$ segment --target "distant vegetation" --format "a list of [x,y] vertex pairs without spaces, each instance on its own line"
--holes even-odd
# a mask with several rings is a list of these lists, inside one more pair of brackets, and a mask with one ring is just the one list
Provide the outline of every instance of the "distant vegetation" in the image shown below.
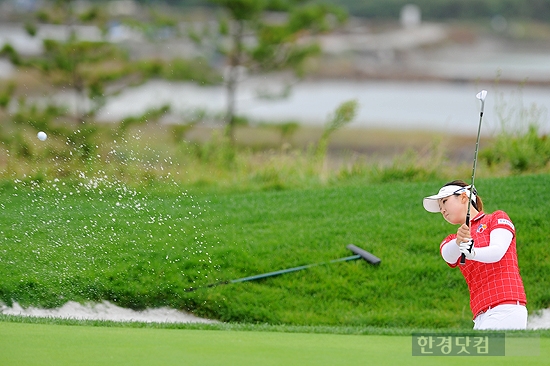
[[[291,141],[300,128],[294,121],[271,126],[269,141],[237,145],[224,134],[224,129],[208,127],[208,137],[193,139],[187,137],[206,120],[219,122],[231,120],[234,129],[246,129],[252,140],[267,129],[261,126],[250,128],[248,120],[242,116],[206,116],[206,112],[182,117],[177,124],[166,125],[158,123],[171,109],[165,106],[107,125],[95,123],[95,113],[108,99],[125,88],[153,78],[193,81],[199,84],[222,83],[222,75],[203,58],[165,60],[161,58],[133,59],[124,49],[106,41],[94,42],[79,40],[74,30],[66,41],[44,40],[45,53],[35,56],[21,56],[7,43],[0,52],[22,71],[31,75],[38,95],[49,95],[56,89],[68,89],[90,101],[91,108],[78,107],[73,111],[46,101],[36,103],[28,93],[28,81],[12,80],[0,83],[0,177],[38,179],[43,176],[63,178],[71,178],[83,170],[111,171],[115,174],[146,176],[153,181],[170,170],[176,178],[181,171],[191,172],[184,178],[187,185],[247,189],[283,189],[359,181],[382,182],[403,180],[420,181],[446,177],[464,167],[450,166],[446,150],[436,144],[422,152],[410,151],[382,162],[369,160],[368,155],[351,152],[344,156],[333,157],[329,140],[335,129],[339,129],[354,117],[356,106],[352,101],[336,110],[311,146],[294,147]],[[550,142],[541,131],[547,113],[534,107],[515,110],[506,107],[506,101],[500,101],[501,108],[497,113],[503,127],[498,136],[489,144],[483,145],[479,159],[487,165],[486,174],[502,175],[549,171]],[[241,50],[240,60],[232,65],[235,70],[241,65],[266,70],[293,65],[291,61],[264,65],[275,56],[293,59],[299,65],[309,51],[294,47],[292,41],[300,30],[319,27],[318,31],[330,29],[330,25],[317,24],[317,20],[331,14],[346,17],[334,9],[313,6],[293,9],[288,22],[282,25],[264,24],[255,30],[266,37],[256,48]],[[108,19],[104,9],[92,8],[77,18],[70,1],[56,1],[56,6],[43,9],[27,19],[27,33],[36,35],[36,28],[30,20],[105,25]],[[140,26],[173,27],[178,22],[169,14],[151,10],[146,12]],[[272,1],[268,7],[254,8],[254,2],[244,2],[252,7],[246,17],[257,20],[256,11],[264,11],[269,8],[288,9],[289,4],[283,1]],[[377,2],[363,1],[352,4],[375,7],[383,3],[386,10],[404,1]],[[207,28],[187,34],[198,43],[210,34]],[[39,143],[35,134],[42,129],[51,137],[44,143]],[[219,24],[219,34],[229,35],[227,19]],[[223,54],[230,60],[243,43],[239,47],[224,50]],[[221,1],[229,12],[239,10],[231,8],[231,4]],[[232,22],[239,24],[240,19],[230,18]],[[454,3],[439,1],[435,5]],[[476,6],[490,3],[481,1]]]
[[385,19],[390,18],[397,19],[403,6],[407,4],[416,4],[421,8],[423,19],[438,20],[454,20],[475,19],[491,17],[497,15],[513,18],[523,18],[547,21],[550,19],[550,0],[512,0],[508,1],[488,0],[389,0],[382,1],[372,0],[363,0],[359,1],[351,0],[327,0],[330,2],[342,5],[348,9],[351,14],[363,17]]
[[[354,118],[357,106],[354,100],[343,103],[317,132],[310,130],[314,137],[307,146],[293,144],[294,136],[304,128],[291,123],[263,126],[249,126],[245,119],[236,131],[242,142],[232,143],[224,136],[222,127],[207,127],[200,123],[206,118],[202,114],[183,116],[180,124],[160,124],[160,120],[170,109],[167,105],[146,111],[142,116],[129,117],[117,123],[91,123],[81,124],[68,118],[66,110],[52,105],[43,106],[22,100],[19,109],[9,112],[5,103],[0,104],[0,115],[4,114],[4,120],[0,127],[0,179],[14,179],[39,180],[56,178],[73,180],[83,172],[104,172],[127,183],[148,184],[161,181],[167,176],[185,186],[227,190],[275,190],[338,185],[359,182],[369,183],[399,181],[423,181],[452,178],[457,175],[468,176],[472,163],[452,163],[445,146],[435,140],[420,151],[410,150],[391,156],[345,151],[337,153],[330,147],[334,132],[341,129]],[[480,174],[486,177],[550,172],[550,140],[541,129],[547,130],[547,111],[536,106],[525,107],[511,106],[501,99],[496,115],[502,126],[500,132],[481,146],[479,157]],[[6,99],[12,88],[9,84],[0,90],[0,100]],[[42,143],[36,136],[39,131],[47,131],[49,138]],[[203,138],[191,137],[200,133]]]

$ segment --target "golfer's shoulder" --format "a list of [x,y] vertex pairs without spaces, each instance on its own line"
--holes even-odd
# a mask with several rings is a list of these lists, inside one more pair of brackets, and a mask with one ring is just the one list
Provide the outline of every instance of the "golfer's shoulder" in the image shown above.
[[514,223],[513,225],[512,221],[507,213],[501,210],[497,210],[490,215],[490,221],[493,227],[494,226],[498,226],[505,227],[509,229],[515,230]]
[[500,218],[504,218],[510,220],[510,218],[508,214],[505,211],[501,210],[497,210],[492,213],[486,216],[490,219],[492,220],[496,220]]

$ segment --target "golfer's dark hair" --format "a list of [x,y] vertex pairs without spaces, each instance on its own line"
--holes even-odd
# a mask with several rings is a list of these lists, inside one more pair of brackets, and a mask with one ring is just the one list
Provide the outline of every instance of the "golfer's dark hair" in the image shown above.
[[[474,208],[478,211],[483,211],[483,203],[481,198],[476,194],[476,202],[472,201],[472,204]],[[444,185],[444,186],[455,185],[459,186],[464,187],[468,186],[469,184],[461,180],[455,180]]]

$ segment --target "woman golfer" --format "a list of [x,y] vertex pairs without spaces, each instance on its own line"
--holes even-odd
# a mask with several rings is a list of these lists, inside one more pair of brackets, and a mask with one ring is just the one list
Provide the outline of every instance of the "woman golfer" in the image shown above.
[[[459,267],[467,283],[470,294],[470,306],[473,314],[474,330],[501,330],[526,329],[527,321],[526,296],[518,265],[516,246],[515,228],[507,214],[502,211],[496,211],[491,214],[484,213],[482,200],[477,195],[475,188],[470,193],[470,186],[463,181],[458,180],[446,184],[436,194],[423,199],[423,206],[427,211],[435,213],[440,212],[448,223],[459,226],[457,233],[447,236],[440,245],[441,255],[450,267]],[[469,197],[471,196],[470,217],[471,215],[470,228],[465,224]],[[459,265],[461,254],[465,254],[466,260],[463,265]]]

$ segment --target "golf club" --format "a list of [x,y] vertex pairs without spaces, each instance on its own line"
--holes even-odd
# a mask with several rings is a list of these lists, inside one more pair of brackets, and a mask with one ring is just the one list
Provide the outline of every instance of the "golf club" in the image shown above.
[[[474,185],[476,168],[477,164],[477,160],[481,127],[482,119],[484,111],[484,105],[487,94],[487,90],[481,90],[475,97],[481,101],[480,117],[479,120],[476,145],[473,164],[472,179],[469,191],[470,192],[467,210],[466,219],[466,224],[469,228],[470,224],[470,210],[472,198],[472,193],[475,192],[475,187]],[[465,264],[466,260],[465,254],[463,253],[460,259],[460,264],[463,265]],[[472,240],[469,250],[471,252],[473,242]]]
[[229,284],[243,282],[257,280],[265,278],[272,277],[305,269],[317,266],[341,262],[345,262],[362,258],[366,261],[374,265],[380,264],[381,260],[377,257],[370,253],[350,243],[346,248],[356,254],[351,256],[336,259],[326,262],[311,264],[290,268],[267,273],[236,279],[223,281],[222,281],[203,286],[189,288],[184,290],[186,292],[191,292],[201,288],[216,287],[214,286]]

